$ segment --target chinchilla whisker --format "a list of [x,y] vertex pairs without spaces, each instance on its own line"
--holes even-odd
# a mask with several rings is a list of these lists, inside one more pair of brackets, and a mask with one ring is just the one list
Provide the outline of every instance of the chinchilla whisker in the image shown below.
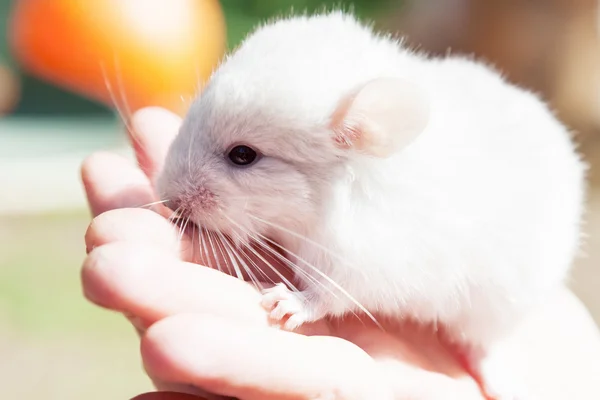
[[[300,261],[318,275],[338,290],[345,296],[373,321],[379,328],[383,329],[375,317],[359,302],[355,298],[332,279],[325,274],[316,267],[308,262],[298,255],[292,252],[270,239],[258,233],[257,235],[273,245],[290,254]],[[284,232],[289,233],[293,232],[276,225],[253,216],[250,217],[258,220],[276,229],[284,230]],[[354,316],[358,316],[354,312]],[[320,245],[318,247],[324,247]]]
[[330,249],[318,243],[299,233],[286,228],[274,223],[255,216],[247,213],[248,217],[258,222],[266,225],[270,227],[278,230],[291,236],[298,238],[302,240],[306,243],[313,245],[339,261],[341,264],[349,266],[353,266],[353,264],[344,259],[338,254],[337,254]]
[[103,77],[106,88],[109,95],[112,103],[120,118],[127,130],[131,133],[133,130],[129,117],[126,113],[126,109],[118,102],[113,88],[106,69],[106,65],[104,61],[100,61],[100,67]]
[[251,257],[249,257],[246,251],[252,251],[251,245],[243,240],[242,236],[237,232],[233,231],[233,234],[240,240],[241,244],[240,252],[240,257],[244,256],[246,259],[262,277],[274,285],[275,283],[264,271],[257,263],[253,261]]
[[211,252],[209,253],[206,249],[205,253],[208,260],[209,267],[213,269],[214,269],[213,263],[213,259],[216,264],[216,269],[220,271],[220,272],[224,272],[221,269],[221,265],[217,256],[215,247],[214,240],[212,232],[209,231],[205,229],[204,231],[205,237],[208,242],[209,247],[210,245]]
[[[257,251],[251,246],[247,246],[247,248],[250,252],[267,266],[271,270],[293,291],[299,293],[299,289],[282,274],[278,269],[274,267],[272,263],[268,261]],[[244,230],[241,225],[234,221],[229,217],[225,215],[226,218],[239,229]]]
[[162,200],[153,202],[138,206],[137,208],[146,208],[151,207],[155,205],[163,204],[169,201],[168,199],[166,200]]
[[221,242],[234,269],[237,277],[238,279],[242,280],[244,279],[243,274],[231,251],[231,250],[228,246],[229,244],[223,234],[219,232],[215,232],[215,233]]
[[251,280],[256,289],[260,290],[261,285],[259,280],[248,266],[239,256],[233,247],[233,244],[228,241],[224,238],[222,239],[226,242],[225,245],[229,247],[230,250],[230,254],[232,254],[234,259],[237,259],[241,263]]

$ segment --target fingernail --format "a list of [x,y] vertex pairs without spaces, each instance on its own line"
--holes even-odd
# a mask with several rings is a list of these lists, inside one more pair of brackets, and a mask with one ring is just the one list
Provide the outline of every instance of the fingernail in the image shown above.
[[149,325],[148,323],[147,323],[142,319],[134,315],[127,312],[123,312],[124,315],[134,327],[138,332],[138,334],[142,335],[147,329]]

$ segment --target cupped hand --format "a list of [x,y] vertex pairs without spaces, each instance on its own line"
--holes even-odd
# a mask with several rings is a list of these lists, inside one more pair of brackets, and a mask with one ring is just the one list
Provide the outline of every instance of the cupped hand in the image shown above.
[[[283,331],[273,324],[260,304],[260,292],[251,284],[206,266],[218,264],[200,247],[197,237],[181,230],[166,218],[171,214],[160,204],[139,208],[157,201],[151,185],[181,120],[165,110],[149,108],[135,114],[132,137],[139,166],[113,154],[99,153],[90,157],[83,166],[82,177],[94,219],[86,234],[87,257],[82,270],[83,290],[88,299],[100,306],[125,314],[140,333],[143,364],[158,389],[198,394],[211,398],[208,393],[248,400],[333,398],[342,400],[351,399],[483,399],[478,387],[438,341],[434,331],[407,323],[400,326],[387,326],[385,333],[365,319],[349,318],[342,321],[323,321],[305,326],[297,332]],[[566,290],[558,292],[554,302],[531,318],[505,345],[506,358],[514,364],[516,370],[525,373],[532,390],[552,398],[590,398],[590,390],[598,390],[591,382],[592,371],[599,371],[600,349],[598,334],[582,306]],[[586,366],[575,372],[559,365],[575,361]],[[569,324],[579,331],[579,342],[573,347],[574,336]],[[559,376],[563,383],[561,392],[551,380]],[[559,361],[558,367],[549,368],[548,357]],[[577,397],[577,390],[585,390],[585,397]]]

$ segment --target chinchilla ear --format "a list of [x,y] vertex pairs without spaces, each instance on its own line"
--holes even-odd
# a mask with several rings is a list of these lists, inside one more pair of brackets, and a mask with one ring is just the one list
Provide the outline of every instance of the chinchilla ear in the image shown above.
[[365,84],[342,99],[331,120],[331,128],[334,134],[333,138],[337,147],[345,149],[353,149],[371,155],[379,157],[386,157],[402,149],[418,136],[426,127],[429,115],[429,102],[423,89],[413,83],[397,78],[379,78]]

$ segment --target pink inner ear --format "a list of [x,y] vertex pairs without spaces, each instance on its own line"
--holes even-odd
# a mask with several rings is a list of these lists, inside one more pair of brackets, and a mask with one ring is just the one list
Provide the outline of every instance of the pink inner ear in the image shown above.
[[360,140],[361,132],[357,126],[353,125],[344,124],[342,120],[340,125],[333,127],[334,137],[334,142],[339,148],[347,150],[355,146],[356,143]]
[[421,89],[409,82],[394,78],[379,78],[365,84],[358,90],[343,98],[333,114],[330,127],[333,132],[333,141],[337,147],[345,150],[354,149],[378,157],[385,157],[402,148],[410,142],[424,129],[428,119],[428,103]]
[[359,143],[362,134],[361,129],[356,123],[351,123],[348,119],[348,112],[356,96],[357,92],[342,99],[332,116],[330,127],[333,133],[333,141],[337,147],[344,150],[348,150],[354,147]]

